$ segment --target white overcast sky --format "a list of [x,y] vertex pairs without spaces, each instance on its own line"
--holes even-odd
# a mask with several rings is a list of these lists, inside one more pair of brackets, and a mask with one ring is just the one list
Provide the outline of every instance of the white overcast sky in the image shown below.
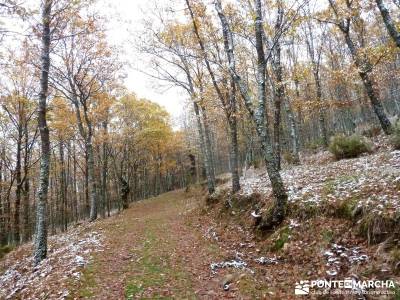
[[[163,83],[143,73],[153,73],[147,65],[146,61],[140,54],[136,52],[134,47],[135,39],[135,32],[140,32],[144,30],[143,20],[146,15],[154,15],[154,7],[172,7],[175,12],[182,12],[185,5],[183,0],[96,0],[96,9],[107,18],[108,35],[110,43],[120,48],[124,54],[122,59],[128,61],[130,66],[125,69],[126,76],[125,85],[128,90],[135,93],[140,97],[156,102],[165,107],[172,117],[174,122],[174,127],[179,127],[177,121],[184,111],[184,107],[188,105],[187,97],[184,91],[178,88],[173,88],[161,87]],[[37,8],[39,0],[25,0],[24,3],[28,5],[32,9]],[[13,29],[21,23],[13,21],[7,21],[0,18],[0,22],[6,22],[9,26],[11,23]],[[316,0],[315,3],[320,4],[326,2],[326,0]]]
[[[134,40],[134,36],[133,32],[142,31],[144,14],[152,7],[151,1],[143,0],[98,0],[97,4],[102,12],[109,20],[109,35],[111,43],[118,45],[124,50],[126,58],[132,66],[126,70],[127,76],[125,83],[126,87],[131,91],[135,92],[139,97],[143,97],[158,103],[166,108],[175,121],[181,115],[185,101],[186,96],[179,88],[172,88],[160,87],[161,83],[137,70],[138,69],[147,72],[152,72],[146,68],[146,61],[141,58],[140,54],[136,53],[133,46]],[[172,1],[166,0],[158,0],[156,5],[162,5]]]
[[[162,82],[152,78],[144,73],[153,73],[149,68],[145,60],[138,52],[137,54],[134,47],[135,39],[135,32],[143,32],[144,28],[143,23],[146,14],[151,15],[155,12],[151,8],[156,6],[158,7],[173,6],[175,1],[182,7],[184,3],[182,0],[96,0],[94,8],[107,18],[107,30],[110,44],[119,48],[123,54],[121,55],[122,61],[129,61],[124,71],[126,76],[125,85],[128,90],[135,93],[140,97],[153,101],[165,107],[170,114],[175,128],[179,127],[179,120],[183,112],[187,102],[185,93],[178,88],[162,87]],[[21,18],[0,16],[0,27],[4,25],[10,30],[24,34],[28,32],[27,30],[31,24],[22,22]],[[40,0],[22,0],[23,5],[30,10],[39,10]],[[6,43],[12,45],[16,42],[11,37]]]

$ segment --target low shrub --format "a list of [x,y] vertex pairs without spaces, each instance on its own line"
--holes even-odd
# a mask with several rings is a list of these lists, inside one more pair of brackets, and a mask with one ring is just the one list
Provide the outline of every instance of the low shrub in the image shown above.
[[332,136],[329,147],[329,151],[334,155],[336,159],[353,158],[357,157],[364,153],[367,153],[371,152],[371,147],[369,143],[368,143],[366,139],[358,135],[344,136],[346,135],[337,135],[333,137]]
[[365,124],[360,124],[355,128],[355,132],[356,134],[370,138],[372,138],[377,136],[382,132],[381,127],[380,127],[376,125],[367,124],[363,123]]
[[359,201],[359,199],[355,198],[349,198],[338,202],[334,214],[337,217],[351,220],[355,220],[355,217],[361,213],[360,210],[357,205]]
[[271,249],[270,250],[275,252],[281,250],[284,246],[289,240],[291,233],[291,229],[288,227],[290,226],[286,226],[282,228],[277,232],[277,236],[274,241],[273,245],[271,245]]
[[300,163],[293,153],[292,153],[289,151],[285,151],[282,156],[283,158],[287,163],[287,164],[292,165],[296,165],[300,164]]
[[322,148],[324,148],[324,144],[322,139],[320,137],[319,139],[315,139],[310,141],[306,143],[306,148],[312,152],[314,153],[318,152]]
[[0,246],[0,259],[4,257],[5,255],[13,250],[13,247],[9,245],[3,245],[5,246]]
[[378,214],[375,212],[371,211],[365,214],[358,223],[358,232],[361,236],[367,240],[368,244],[376,244],[380,243],[384,241],[391,236],[396,239],[400,238],[399,237],[399,232],[397,229],[399,224],[398,221],[398,216],[394,216]]
[[213,194],[209,195],[209,193],[205,198],[205,204],[211,206],[220,202],[225,198],[227,197],[228,190],[226,189],[217,189]]
[[393,146],[396,150],[400,150],[400,121],[397,121],[394,125],[393,132],[390,138],[391,142]]

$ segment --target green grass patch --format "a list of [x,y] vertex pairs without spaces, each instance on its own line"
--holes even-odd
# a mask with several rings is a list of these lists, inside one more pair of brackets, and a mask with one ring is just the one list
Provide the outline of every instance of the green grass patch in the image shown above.
[[0,259],[3,258],[3,257],[14,249],[14,247],[10,245],[3,245],[5,246],[1,246],[0,249]]
[[265,284],[261,284],[258,282],[252,277],[248,276],[244,276],[244,277],[240,279],[238,284],[238,288],[240,291],[241,295],[242,295],[247,299],[263,299],[268,292],[268,288]]
[[331,243],[333,240],[334,236],[334,232],[332,230],[328,229],[323,229],[321,233],[323,241],[327,244]]
[[[171,265],[170,256],[170,251],[168,251],[172,246],[167,241],[157,238],[164,235],[159,232],[156,234],[155,230],[166,230],[155,224],[148,223],[146,235],[143,245],[138,254],[141,258],[132,267],[135,274],[132,278],[127,281],[125,288],[125,298],[128,299],[137,299],[135,298],[145,299],[145,293],[150,287],[154,290],[149,299],[173,299],[179,295],[185,298],[190,289],[190,284],[186,282],[186,274],[180,270]],[[162,289],[171,280],[176,283],[180,283],[174,291],[174,297],[165,296],[156,292],[158,288]]]
[[277,232],[277,236],[275,239],[273,244],[271,248],[272,251],[277,251],[281,250],[288,241],[291,233],[291,229],[287,226],[285,226]]
[[322,192],[323,196],[326,196],[334,193],[335,189],[337,184],[335,180],[329,180],[325,182],[323,188],[322,187]]
[[353,213],[359,202],[359,200],[357,197],[353,196],[353,197],[340,201],[335,212],[335,215],[340,218],[349,219],[349,220],[353,219]]
[[156,256],[152,254],[152,249],[155,247],[157,250],[157,241],[154,233],[148,229],[141,254],[141,258],[138,262],[137,268],[141,271],[142,275],[141,276],[137,276],[126,284],[125,293],[126,299],[133,299],[137,296],[143,293],[147,288],[152,287],[158,287],[163,285],[164,281],[162,274],[168,273],[169,268],[162,263],[161,258]]
[[95,269],[93,265],[88,265],[87,267],[83,269],[81,279],[81,288],[80,288],[78,293],[81,298],[89,298],[94,296],[94,288],[96,285],[95,278],[94,280],[95,274]]
[[400,300],[400,286],[396,284],[395,283],[395,287],[391,290],[393,290],[395,294],[394,295],[394,300]]
[[142,284],[140,283],[136,283],[130,282],[132,283],[128,283],[125,289],[125,298],[128,300],[134,299],[135,296],[140,293],[143,292],[144,289]]
[[334,179],[330,179],[325,182],[323,187],[322,190],[322,195],[325,196],[329,195],[334,193],[338,185],[345,182],[349,182],[356,181],[358,177],[353,175],[342,175],[344,176],[340,176]]

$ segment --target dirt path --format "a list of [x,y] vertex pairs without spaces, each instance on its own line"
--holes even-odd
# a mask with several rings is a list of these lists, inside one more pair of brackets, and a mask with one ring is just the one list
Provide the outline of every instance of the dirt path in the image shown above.
[[[380,244],[369,245],[365,235],[389,233],[396,224],[394,211],[398,209],[399,177],[392,174],[385,174],[390,166],[399,165],[399,152],[378,152],[377,154],[347,161],[329,162],[321,168],[320,159],[286,171],[288,190],[294,192],[289,209],[289,214],[281,226],[272,232],[262,235],[254,230],[254,220],[251,214],[256,207],[266,204],[271,198],[268,193],[261,195],[251,191],[269,191],[268,178],[262,173],[247,179],[242,184],[243,193],[234,198],[228,197],[223,186],[219,186],[218,201],[212,205],[205,206],[200,191],[189,193],[174,191],[155,198],[132,204],[131,208],[117,215],[91,223],[85,222],[71,226],[67,232],[50,236],[48,256],[38,267],[32,268],[32,243],[23,244],[0,261],[0,299],[235,299],[294,299],[294,288],[297,281],[308,280],[358,278],[362,280],[383,280],[392,279],[396,282],[395,299],[399,299],[398,244],[390,238]],[[374,201],[373,211],[380,207],[386,215],[373,214],[365,210],[355,223],[353,212],[356,204],[365,204]],[[227,291],[222,290],[222,282],[229,277],[232,283]],[[354,295],[344,298],[340,295],[331,294],[328,299],[356,299]],[[226,267],[211,272],[210,266],[213,262]],[[380,206],[383,199],[391,199],[386,206]],[[317,294],[306,299],[321,299]],[[384,296],[373,299],[394,299]]]
[[223,256],[222,250],[201,236],[200,231],[194,230],[194,226],[185,214],[197,205],[198,200],[182,191],[174,191],[152,199],[136,203],[128,210],[115,217],[102,222],[98,229],[105,237],[104,251],[95,254],[92,263],[87,266],[79,283],[73,287],[71,298],[114,299],[210,299],[237,298],[236,290],[232,290],[228,292],[223,291],[220,278],[214,278],[210,270],[210,262]]

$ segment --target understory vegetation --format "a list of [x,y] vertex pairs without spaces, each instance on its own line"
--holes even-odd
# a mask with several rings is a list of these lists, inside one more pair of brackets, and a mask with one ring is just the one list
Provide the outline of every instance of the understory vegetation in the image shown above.
[[334,155],[336,159],[353,158],[360,156],[361,154],[371,152],[371,147],[367,140],[361,136],[355,135],[347,136],[341,135],[337,135],[332,137],[329,145],[329,151]]
[[393,133],[391,137],[391,141],[394,148],[398,150],[400,150],[400,123],[398,120],[397,123],[395,125]]

